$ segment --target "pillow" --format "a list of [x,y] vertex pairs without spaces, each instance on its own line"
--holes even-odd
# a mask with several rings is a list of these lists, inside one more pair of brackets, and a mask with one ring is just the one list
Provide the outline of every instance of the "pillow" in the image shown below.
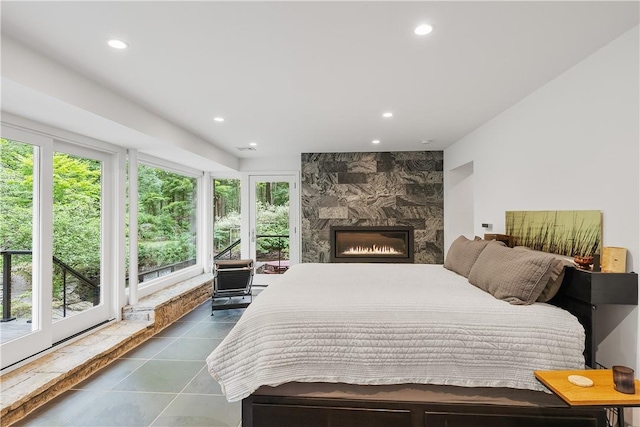
[[444,267],[465,277],[468,277],[471,270],[478,257],[489,242],[484,240],[470,240],[462,235],[453,241],[447,253],[444,264]]
[[538,298],[536,302],[548,302],[556,295],[564,279],[566,267],[574,267],[575,265],[570,259],[562,255],[543,252],[539,251],[523,246],[518,246],[513,249],[524,251],[529,251],[536,253],[550,256],[554,258],[552,271],[548,282]]
[[512,304],[529,305],[537,301],[550,279],[554,266],[555,259],[550,255],[531,251],[516,250],[506,247],[495,242],[490,242],[482,252],[473,266],[468,277],[470,283],[491,294],[496,298],[506,301]]

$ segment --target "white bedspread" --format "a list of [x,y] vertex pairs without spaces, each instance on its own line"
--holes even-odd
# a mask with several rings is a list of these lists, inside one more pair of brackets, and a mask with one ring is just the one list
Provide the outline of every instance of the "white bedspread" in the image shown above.
[[249,395],[262,385],[274,386],[288,382],[336,382],[367,385],[415,383],[481,387],[504,387],[547,391],[533,376],[533,370],[584,369],[584,330],[575,317],[563,310],[547,304],[513,305],[497,299],[468,283],[467,279],[437,265],[408,264],[300,264],[293,267],[255,299],[229,334],[207,359],[208,370],[221,385],[228,401],[237,401]]

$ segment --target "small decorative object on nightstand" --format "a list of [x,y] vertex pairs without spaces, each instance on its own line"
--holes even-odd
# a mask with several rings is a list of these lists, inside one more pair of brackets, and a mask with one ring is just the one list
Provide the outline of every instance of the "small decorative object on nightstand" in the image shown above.
[[612,366],[614,389],[622,393],[631,394],[635,394],[635,385],[634,370],[628,367],[622,366]]
[[626,270],[626,263],[627,249],[620,247],[603,247],[602,249],[601,268],[602,272],[611,273],[624,273]]
[[592,256],[575,256],[574,258],[574,262],[581,268],[585,270],[590,270],[592,265],[594,261],[594,257]]

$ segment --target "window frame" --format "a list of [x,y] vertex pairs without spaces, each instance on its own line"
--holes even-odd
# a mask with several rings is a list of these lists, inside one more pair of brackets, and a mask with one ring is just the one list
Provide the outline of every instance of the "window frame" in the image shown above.
[[[192,266],[187,267],[161,277],[138,283],[137,298],[142,298],[167,287],[202,274],[208,270],[203,260],[208,259],[209,250],[203,248],[203,229],[206,225],[203,221],[203,216],[207,215],[205,211],[206,207],[205,201],[206,195],[204,192],[206,185],[205,173],[201,171],[181,165],[143,153],[137,153],[137,166],[143,165],[160,169],[187,177],[196,179],[196,222],[195,226],[196,232],[196,263]],[[136,248],[138,245],[138,240],[137,236],[128,236],[135,239]],[[128,287],[125,293],[130,294]]]

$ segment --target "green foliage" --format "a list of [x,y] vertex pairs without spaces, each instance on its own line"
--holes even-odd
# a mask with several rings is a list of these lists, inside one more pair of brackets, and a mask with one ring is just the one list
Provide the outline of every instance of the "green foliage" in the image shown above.
[[[257,235],[280,236],[289,236],[289,204],[288,201],[283,205],[264,204],[260,202],[257,203]],[[256,239],[258,253],[268,253],[274,251],[282,251],[287,257],[289,252],[289,238],[264,237]]]
[[4,139],[0,139],[0,248],[11,249],[30,250],[32,245],[33,173],[33,146]]
[[[53,198],[54,224],[54,255],[62,261],[86,276],[99,276],[100,272],[101,240],[101,162],[95,160],[80,158],[62,153],[55,153],[53,158],[54,166]],[[57,279],[54,279],[54,289],[60,289],[56,284]]]
[[139,265],[143,270],[159,266],[164,266],[196,258],[195,240],[192,235],[186,233],[180,236],[178,240],[163,242],[160,244],[155,244],[147,242],[139,242]]
[[[31,290],[20,295],[14,299],[12,299],[11,306],[11,316],[21,319],[28,319],[32,317],[32,295]],[[0,310],[3,308],[0,304]]]
[[219,218],[224,217],[234,212],[240,212],[240,180],[236,179],[214,179],[214,217]]
[[144,165],[139,165],[138,169],[139,211],[138,215],[139,263],[140,268],[146,270],[195,258],[196,190],[196,179],[183,176],[175,173]]

